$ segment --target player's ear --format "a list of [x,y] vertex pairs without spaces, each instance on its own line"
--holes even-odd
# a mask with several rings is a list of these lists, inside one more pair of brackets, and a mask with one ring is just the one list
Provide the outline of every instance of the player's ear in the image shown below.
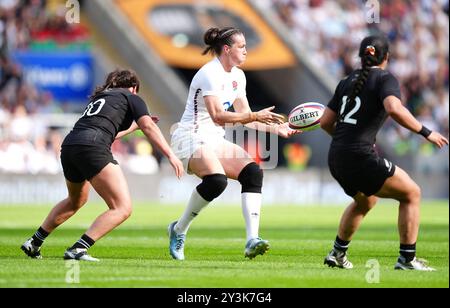
[[231,49],[231,46],[230,46],[226,44],[225,43],[223,50],[226,54],[230,54],[229,53]]

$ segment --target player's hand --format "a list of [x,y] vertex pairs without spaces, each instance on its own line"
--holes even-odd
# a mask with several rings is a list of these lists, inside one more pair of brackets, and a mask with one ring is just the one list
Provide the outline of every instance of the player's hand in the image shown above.
[[433,131],[428,137],[427,140],[434,144],[440,148],[444,147],[444,146],[449,144],[449,143],[448,139],[441,135],[440,133],[436,132]]
[[281,137],[285,138],[289,138],[295,135],[302,133],[304,131],[299,130],[291,129],[288,122],[278,125],[276,133]]
[[276,106],[272,106],[261,110],[257,112],[255,112],[256,116],[256,121],[269,125],[276,124],[283,124],[284,122],[284,116],[276,113],[271,112],[275,107]]
[[184,168],[182,163],[175,155],[171,155],[173,156],[168,157],[168,159],[173,168],[178,179],[180,179],[184,174]]
[[151,119],[152,119],[154,123],[158,123],[160,119],[159,116],[153,115],[152,114]]

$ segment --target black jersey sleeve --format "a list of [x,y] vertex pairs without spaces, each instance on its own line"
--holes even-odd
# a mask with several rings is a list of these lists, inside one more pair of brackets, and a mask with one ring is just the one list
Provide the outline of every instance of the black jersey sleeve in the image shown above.
[[145,115],[150,115],[146,104],[139,96],[135,95],[128,96],[128,100],[130,104],[133,116],[133,118],[136,122],[141,117]]
[[381,77],[381,79],[379,91],[379,98],[381,102],[383,102],[385,98],[392,95],[400,99],[401,101],[401,95],[400,86],[398,81],[391,73],[387,73]]
[[339,112],[339,109],[341,97],[341,89],[344,81],[342,79],[336,88],[334,95],[330,101],[329,100],[328,106],[330,109],[337,113]]

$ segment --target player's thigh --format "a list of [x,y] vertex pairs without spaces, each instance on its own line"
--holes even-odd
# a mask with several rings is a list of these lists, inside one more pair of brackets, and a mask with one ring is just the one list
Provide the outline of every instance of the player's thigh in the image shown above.
[[227,177],[232,179],[237,180],[239,175],[245,166],[246,166],[254,161],[250,155],[241,147],[225,140],[222,144],[215,149],[218,158],[220,162],[224,169],[225,173]]
[[96,175],[90,179],[91,184],[96,191],[105,201],[111,209],[115,209],[124,208],[131,209],[131,199],[127,182],[123,173],[119,165],[113,163],[109,163]]
[[379,197],[386,198],[402,199],[410,194],[414,191],[420,190],[417,185],[404,170],[396,166],[396,169],[394,175],[386,179],[386,180],[381,188],[375,195]]
[[189,171],[193,173],[199,177],[202,178],[207,175],[216,174],[225,174],[224,168],[223,168],[221,163],[217,156],[216,152],[209,146],[205,145],[197,149],[189,160],[189,164],[188,165]]

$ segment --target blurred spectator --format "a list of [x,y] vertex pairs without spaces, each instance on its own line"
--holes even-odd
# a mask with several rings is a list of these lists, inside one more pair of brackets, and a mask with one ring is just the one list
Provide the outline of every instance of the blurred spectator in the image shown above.
[[33,130],[33,124],[31,118],[29,117],[25,108],[22,104],[18,106],[16,106],[12,114],[12,117],[9,124],[9,136],[12,140],[19,141],[32,139],[31,138]]
[[134,152],[130,153],[126,163],[126,168],[133,173],[140,174],[152,174],[157,173],[159,167],[156,158],[152,155],[153,149],[150,143],[149,143],[142,137],[137,137],[132,140]]

